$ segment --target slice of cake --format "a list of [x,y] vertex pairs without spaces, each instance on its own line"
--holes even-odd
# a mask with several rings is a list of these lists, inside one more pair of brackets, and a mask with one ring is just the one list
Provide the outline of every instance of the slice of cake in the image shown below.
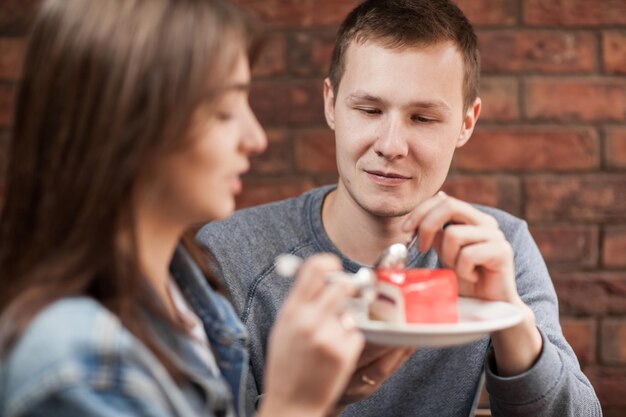
[[377,297],[370,305],[370,315],[372,319],[398,323],[453,323],[458,321],[458,291],[457,278],[455,272],[449,269],[382,269],[376,271],[377,279]]

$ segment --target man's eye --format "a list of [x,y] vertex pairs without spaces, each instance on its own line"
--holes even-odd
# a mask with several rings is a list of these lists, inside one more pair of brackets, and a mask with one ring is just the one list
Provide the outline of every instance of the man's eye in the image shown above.
[[381,111],[377,109],[371,108],[357,108],[359,111],[368,115],[374,115],[381,114]]
[[418,115],[416,115],[412,117],[412,119],[413,121],[421,123],[432,123],[436,121],[435,119],[430,118]]

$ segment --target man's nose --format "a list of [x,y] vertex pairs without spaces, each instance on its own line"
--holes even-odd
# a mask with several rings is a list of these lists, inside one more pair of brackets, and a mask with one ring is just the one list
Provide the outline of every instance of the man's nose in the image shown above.
[[408,152],[407,130],[404,121],[397,118],[390,118],[384,127],[380,131],[376,140],[373,148],[377,155],[386,159],[391,160],[407,156]]

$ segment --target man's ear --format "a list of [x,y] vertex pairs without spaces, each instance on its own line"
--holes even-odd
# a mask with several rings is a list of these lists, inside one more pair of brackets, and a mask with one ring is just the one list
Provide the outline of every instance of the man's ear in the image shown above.
[[470,138],[476,125],[478,119],[481,111],[481,100],[478,96],[474,101],[469,107],[464,117],[463,123],[456,147],[459,148],[466,144]]
[[323,91],[324,101],[324,109],[326,121],[329,127],[333,130],[335,129],[335,100],[333,87],[328,77],[324,81]]

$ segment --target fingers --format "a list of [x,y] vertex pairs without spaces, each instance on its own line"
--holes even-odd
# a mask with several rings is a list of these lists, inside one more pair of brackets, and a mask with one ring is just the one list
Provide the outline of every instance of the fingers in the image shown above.
[[311,410],[322,410],[327,409],[336,402],[354,371],[364,344],[364,335],[356,328],[356,324],[350,313],[341,310],[345,300],[352,292],[351,286],[345,283],[327,284],[324,278],[331,270],[337,270],[340,266],[334,258],[324,258],[316,257],[311,259],[311,263],[301,270],[294,288],[278,315],[270,336],[266,363],[265,384],[268,400],[273,399],[274,403],[287,403],[296,408]]
[[323,291],[326,284],[324,277],[328,274],[341,270],[341,263],[339,259],[333,255],[325,254],[317,254],[308,258],[300,267],[292,289],[288,301],[295,304],[307,302],[318,297]]
[[[370,395],[376,390],[415,352],[415,348],[381,348],[376,350],[376,353],[384,353],[375,360],[371,362],[367,365],[358,367],[350,379],[348,385],[340,402],[342,404],[349,404],[360,400]],[[372,349],[370,344],[365,350]]]
[[349,314],[345,309],[347,299],[354,295],[357,289],[355,285],[348,282],[335,282],[327,284],[323,291],[316,300],[313,314],[320,318],[338,314],[344,311],[344,313]]
[[408,217],[403,226],[405,232],[416,230],[419,235],[419,250],[423,252],[432,247],[436,251],[443,266],[454,269],[459,279],[459,293],[483,299],[498,300],[514,300],[518,297],[515,282],[515,272],[512,249],[495,218],[467,203],[448,196],[443,193],[439,193],[419,205]]
[[360,368],[367,366],[374,362],[381,357],[386,355],[396,348],[369,344],[369,343],[365,345],[365,347],[359,359],[357,366]]
[[443,265],[450,268],[454,268],[457,264],[459,255],[463,248],[470,245],[488,241],[505,241],[504,235],[499,229],[470,225],[450,225],[441,232],[435,242],[434,246]]
[[[356,328],[356,322],[352,314],[345,309],[346,300],[357,293],[357,286],[348,280],[334,280],[329,282],[326,278],[333,274],[341,273],[341,264],[338,258],[333,255],[323,254],[312,256],[305,261],[298,270],[298,274],[291,292],[284,305],[282,313],[293,322],[298,322],[306,328],[316,333],[317,342],[323,342],[321,338],[342,342],[344,349],[349,350],[347,343],[351,343],[360,352],[363,343],[362,336]],[[349,340],[345,338],[347,333],[356,333]],[[355,367],[358,355],[354,359]]]
[[373,380],[377,381],[379,385],[401,366],[406,360],[415,350],[414,348],[398,348],[392,350],[369,365],[367,367],[359,368],[359,370]]
[[502,255],[510,255],[510,246],[503,245],[499,242],[491,241],[470,245],[463,249],[459,255],[457,264],[456,265],[457,273],[463,275],[476,268],[476,266],[490,267],[495,269],[500,266]]
[[427,250],[435,244],[437,239],[441,239],[441,232],[446,225],[451,224],[481,225],[487,227],[498,228],[497,222],[490,216],[480,211],[469,204],[446,195],[447,194],[441,192],[423,203],[413,212],[405,222],[403,226],[403,231],[412,231],[416,229],[419,236],[419,250],[423,252]]

